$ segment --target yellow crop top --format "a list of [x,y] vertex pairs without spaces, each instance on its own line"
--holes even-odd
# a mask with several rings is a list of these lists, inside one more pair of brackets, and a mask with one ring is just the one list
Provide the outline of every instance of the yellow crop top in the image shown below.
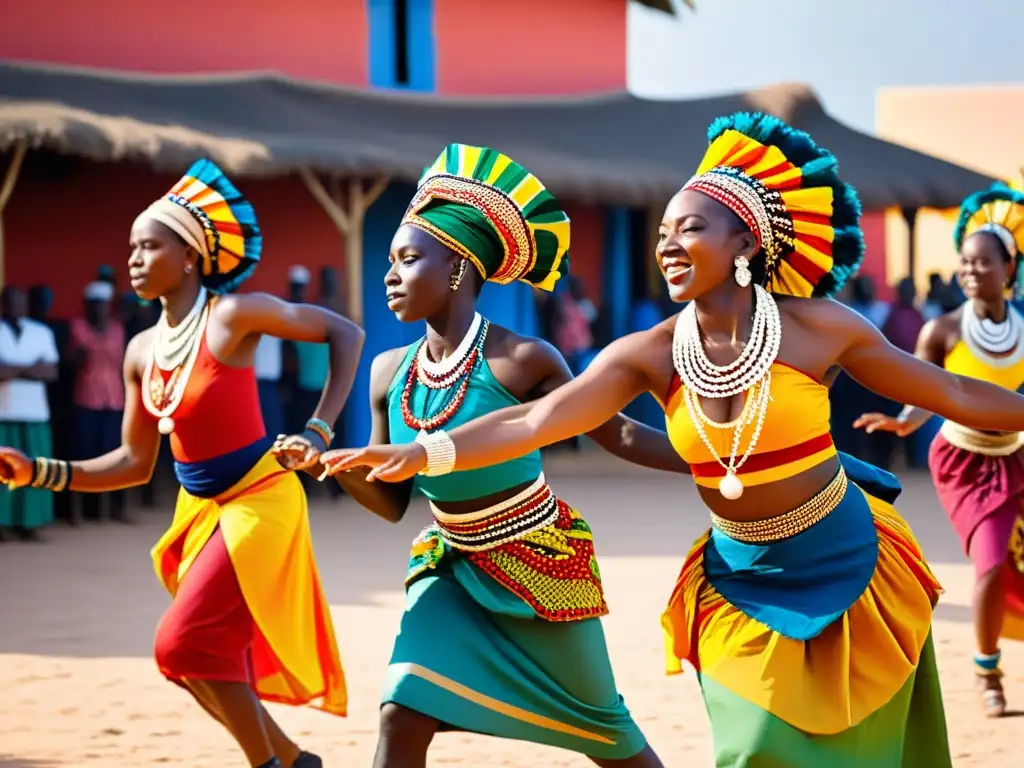
[[944,360],[944,368],[951,373],[982,380],[1015,392],[1024,382],[1024,359],[1006,367],[998,367],[978,358],[970,349],[963,340],[959,340]]
[[[760,436],[753,452],[737,473],[745,486],[764,484],[792,477],[815,466],[836,454],[830,431],[830,407],[827,387],[806,373],[776,361],[771,368],[771,397]],[[685,402],[681,383],[676,375],[664,406],[667,433],[676,451],[690,465],[696,484],[715,488],[726,472],[710,452],[694,426]],[[705,426],[705,432],[721,459],[727,463],[732,449],[733,429]],[[740,452],[745,450],[754,427],[752,423],[745,428],[740,441]]]

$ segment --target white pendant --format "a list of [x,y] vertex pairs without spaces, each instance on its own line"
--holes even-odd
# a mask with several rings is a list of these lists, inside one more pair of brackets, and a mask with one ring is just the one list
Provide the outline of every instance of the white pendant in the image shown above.
[[724,498],[731,500],[735,500],[741,497],[744,491],[744,486],[736,474],[730,471],[721,480],[719,484],[719,489]]
[[175,430],[175,423],[173,418],[164,416],[158,420],[158,431],[164,435],[169,435]]

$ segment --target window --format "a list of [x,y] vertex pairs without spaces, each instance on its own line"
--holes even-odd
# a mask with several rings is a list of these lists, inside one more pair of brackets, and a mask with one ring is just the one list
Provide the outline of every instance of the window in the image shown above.
[[369,85],[382,88],[407,89],[421,91],[433,91],[435,76],[435,53],[433,19],[433,0],[367,0],[369,29]]

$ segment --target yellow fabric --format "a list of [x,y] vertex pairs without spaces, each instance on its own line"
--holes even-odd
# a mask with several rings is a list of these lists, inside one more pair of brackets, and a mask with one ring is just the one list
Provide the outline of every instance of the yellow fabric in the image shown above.
[[887,703],[913,673],[930,630],[932,610],[941,591],[907,525],[891,505],[866,495],[879,537],[878,562],[869,587],[844,615],[811,641],[797,641],[776,633],[726,602],[703,576],[703,551],[710,534],[705,534],[691,550],[662,619],[666,646],[667,673],[682,673],[681,659],[697,659],[702,674],[805,733],[826,735],[839,733],[857,724]]
[[[243,595],[259,631],[253,646],[257,667],[256,689],[261,699],[295,705],[313,703],[315,707],[339,716],[346,714],[347,696],[345,679],[335,639],[329,605],[324,594],[312,547],[305,494],[295,473],[285,471],[268,452],[239,483],[217,499],[202,499],[180,490],[171,526],[151,551],[156,575],[172,596],[197,555],[219,525]],[[259,658],[273,659],[272,669],[261,668]]]
[[[788,449],[828,433],[830,429],[830,407],[827,387],[813,379],[805,373],[777,362],[771,369],[771,398],[762,430],[752,456]],[[666,431],[675,449],[685,462],[697,465],[716,461],[701,438],[685,405],[683,386],[679,387],[665,405]],[[777,466],[754,469],[756,462],[750,467],[741,467],[739,473],[745,485],[756,485],[787,478],[816,465],[835,453],[835,447],[830,445],[811,455],[780,462]],[[728,457],[732,451],[733,428],[722,429],[704,425],[705,431],[719,457]],[[752,423],[744,429],[740,442],[740,451],[745,450],[754,428]],[[717,487],[718,478],[696,478],[699,483]]]
[[945,369],[952,373],[989,382],[1015,392],[1024,382],[1024,360],[1019,361],[1013,365],[1006,367],[997,367],[977,358],[964,341],[960,339],[946,357],[944,363]]
[[[746,488],[775,482],[793,477],[811,469],[831,458],[838,455],[834,444],[827,447],[808,456],[771,467],[755,471],[744,471],[744,467],[737,473]],[[694,476],[695,485],[717,489],[721,480],[721,476]]]

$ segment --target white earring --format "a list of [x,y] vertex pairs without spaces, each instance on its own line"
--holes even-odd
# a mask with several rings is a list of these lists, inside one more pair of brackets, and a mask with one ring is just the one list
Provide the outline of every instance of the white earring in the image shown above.
[[750,285],[752,278],[752,274],[749,268],[749,260],[743,256],[737,256],[734,261],[735,270],[734,279],[739,286],[744,288]]
[[192,269],[192,265],[190,263],[186,263],[184,267],[184,270],[186,274],[190,273]]
[[453,271],[450,280],[450,289],[455,292],[459,287],[466,273],[468,262],[463,258],[457,271]]

